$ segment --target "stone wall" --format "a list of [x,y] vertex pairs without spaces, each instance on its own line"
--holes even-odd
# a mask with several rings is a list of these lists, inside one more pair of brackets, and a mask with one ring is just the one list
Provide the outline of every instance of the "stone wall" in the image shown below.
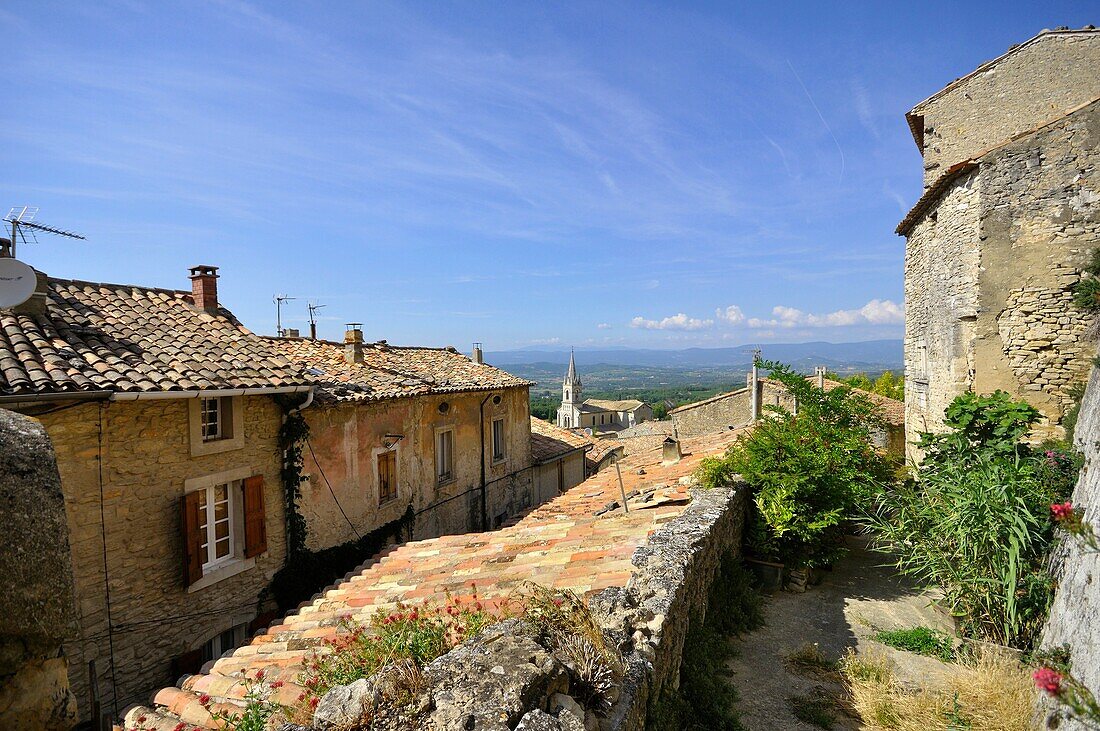
[[736,391],[720,395],[698,402],[679,407],[670,413],[676,434],[683,438],[710,433],[732,427],[742,426],[751,420],[751,389],[747,387]]
[[0,508],[8,545],[0,554],[0,593],[3,597],[3,611],[0,615],[0,728],[53,730],[70,728],[76,722],[76,699],[70,691],[69,673],[83,670],[78,666],[70,668],[67,656],[62,651],[62,641],[77,632],[71,556],[61,484],[53,448],[41,425],[29,418],[0,409]]
[[1100,74],[1095,73],[1100,64],[1100,31],[1050,32],[1026,44],[988,68],[982,69],[915,107],[911,114],[924,117],[924,179],[926,188],[948,168],[1016,135],[1039,126],[1080,105],[1100,98]]
[[[1071,539],[1062,545],[1055,561],[1056,593],[1041,645],[1047,650],[1067,644],[1071,647],[1072,674],[1100,699],[1100,581],[1100,553],[1084,548],[1080,542]],[[1086,463],[1072,497],[1073,504],[1084,510],[1084,519],[1100,532],[1100,371],[1093,370],[1083,401],[1075,436],[1076,447],[1085,455]],[[1070,721],[1057,727],[1062,731],[1082,731],[1093,727]],[[1053,708],[1047,703],[1045,710],[1049,711]]]
[[908,441],[914,441],[917,432],[940,428],[944,409],[956,395],[970,389],[984,394],[999,389],[1031,402],[1043,415],[1034,438],[1061,437],[1061,419],[1070,403],[1069,388],[1084,378],[1095,342],[1088,318],[1072,306],[1072,290],[1092,250],[1100,245],[1100,181],[1097,170],[1100,148],[1100,103],[1094,103],[1035,133],[1008,144],[981,159],[978,170],[956,179],[937,204],[909,233],[906,256],[906,420]]
[[[414,539],[479,530],[481,521],[480,464],[481,437],[477,429],[481,402],[492,393],[460,393],[388,400],[383,402],[310,407],[302,412],[310,428],[310,449],[305,449],[303,474],[309,479],[302,487],[301,511],[307,522],[307,546],[313,550],[336,546],[400,517],[411,504],[416,513]],[[486,509],[490,527],[499,516],[507,518],[535,504],[531,467],[529,400],[526,388],[500,390],[501,404],[494,404],[491,397],[484,406],[484,437],[487,490]],[[391,448],[396,454],[398,478],[397,498],[380,505],[377,468],[378,454],[391,450],[382,443],[388,434],[402,436]],[[435,439],[437,429],[447,427],[454,429],[453,480],[443,485],[437,484],[435,469]],[[504,460],[493,463],[491,429],[493,418],[505,419],[506,444]]]
[[[277,434],[283,413],[270,397],[240,397],[245,434],[242,448],[204,456],[191,456],[189,399],[88,403],[39,416],[56,448],[72,549],[80,633],[64,647],[76,671],[71,677],[81,719],[89,718],[91,703],[87,667],[94,660],[104,710],[117,716],[129,704],[145,700],[152,690],[175,682],[172,658],[201,648],[206,641],[233,627],[253,620],[261,609],[258,599],[285,556],[285,526]],[[204,588],[190,591],[185,587],[180,501],[188,479],[244,468],[265,478],[267,551],[241,564],[243,571]],[[108,628],[108,586],[111,620]]]

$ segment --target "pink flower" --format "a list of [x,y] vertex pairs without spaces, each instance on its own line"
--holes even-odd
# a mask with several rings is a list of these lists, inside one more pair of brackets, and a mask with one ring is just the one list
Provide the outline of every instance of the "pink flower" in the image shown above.
[[185,731],[186,725],[184,722],[180,722],[174,727],[173,731]]
[[1055,697],[1061,693],[1063,676],[1058,672],[1050,668],[1042,667],[1033,672],[1033,677],[1036,687]]
[[284,685],[284,681],[276,681],[270,684],[271,689],[276,689],[280,688]]
[[1069,501],[1059,504],[1052,504],[1051,508],[1052,515],[1055,521],[1063,521],[1072,517],[1074,513],[1073,504]]
[[147,719],[146,716],[142,715],[143,716],[140,716],[136,719],[138,723],[144,725]]
[[320,698],[315,696],[310,699],[310,700],[309,704],[312,709],[315,709],[319,703]]
[[265,675],[264,671],[261,669],[256,672],[256,680],[261,681],[262,681]]

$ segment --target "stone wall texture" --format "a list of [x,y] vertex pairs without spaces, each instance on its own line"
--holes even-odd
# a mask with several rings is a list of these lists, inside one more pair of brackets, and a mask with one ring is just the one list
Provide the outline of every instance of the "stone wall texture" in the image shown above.
[[[91,703],[87,667],[94,659],[104,711],[117,715],[131,703],[146,701],[151,690],[173,683],[172,658],[197,649],[221,632],[254,619],[261,610],[259,597],[285,559],[285,527],[277,434],[283,413],[270,397],[241,397],[245,435],[242,448],[204,456],[190,456],[188,399],[88,403],[39,416],[55,446],[65,501],[77,596],[78,634],[64,646],[73,668],[72,681],[81,720],[89,718]],[[180,501],[187,479],[242,468],[264,476],[268,547],[251,568],[205,588],[189,592],[185,585]],[[108,586],[110,597],[110,629],[108,625]]]
[[956,179],[932,209],[909,231],[906,255],[906,430],[911,443],[918,432],[939,429],[944,409],[956,395],[970,389],[984,394],[999,389],[1027,400],[1043,415],[1035,438],[1062,437],[1061,419],[1071,402],[1070,386],[1084,380],[1095,345],[1095,331],[1089,319],[1072,305],[1072,289],[1093,249],[1100,246],[1100,102],[1095,102],[1036,132],[1004,145],[982,158],[977,169]]
[[62,651],[62,641],[76,632],[72,566],[64,501],[54,451],[44,429],[35,420],[0,409],[0,510],[8,545],[0,554],[0,593],[3,597],[3,610],[0,614],[0,728],[53,730],[70,728],[76,721],[76,699],[70,691],[68,659]]
[[[1056,593],[1041,645],[1047,649],[1069,644],[1073,674],[1100,699],[1100,553],[1089,550],[1075,539],[1062,544],[1055,561]],[[1086,458],[1086,463],[1072,497],[1073,504],[1084,510],[1084,520],[1100,532],[1100,371],[1094,370],[1085,394],[1075,435],[1076,445]],[[1067,720],[1057,727],[1063,731],[1083,731],[1096,727]],[[1051,712],[1052,708],[1048,703],[1044,709]]]
[[[481,529],[480,454],[482,444],[478,429],[481,400],[490,397],[484,408],[484,437],[489,527],[537,503],[531,468],[529,401],[526,387],[500,391],[501,404],[494,404],[489,393],[451,394],[389,400],[375,403],[311,407],[302,412],[310,428],[310,449],[305,449],[303,473],[309,480],[302,485],[301,511],[308,524],[307,547],[316,550],[338,545],[402,516],[410,505],[416,513],[413,540]],[[397,499],[379,503],[377,457],[389,449],[382,443],[388,434],[402,436],[392,448],[397,454],[398,489]],[[438,428],[454,429],[454,480],[438,485],[435,470],[435,435]],[[494,418],[504,418],[506,438],[505,458],[495,463],[492,459],[491,425]]]
[[1049,32],[1023,45],[991,66],[980,70],[916,106],[911,113],[924,118],[924,181],[926,188],[948,168],[1006,140],[1055,119],[1076,107],[1100,97],[1100,74],[1095,73],[1100,64],[1100,31]]

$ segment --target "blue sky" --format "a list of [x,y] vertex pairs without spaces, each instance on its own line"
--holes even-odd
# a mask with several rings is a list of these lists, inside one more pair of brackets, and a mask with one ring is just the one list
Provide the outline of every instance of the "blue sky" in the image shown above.
[[466,348],[476,339],[495,349],[540,345],[683,347],[901,336],[903,242],[892,230],[920,193],[921,163],[902,116],[914,103],[1045,27],[1098,23],[1093,3],[616,3],[249,3],[232,0],[178,3],[105,0],[93,3],[0,3],[4,40],[1,205],[40,205],[39,220],[85,233],[86,243],[48,237],[20,249],[20,258],[54,276],[187,288],[186,267],[199,263],[221,266],[221,299],[255,332],[274,331],[274,292],[291,294],[283,324],[305,328],[305,301],[322,302],[320,334],[338,339],[346,321],[363,321],[367,338]]

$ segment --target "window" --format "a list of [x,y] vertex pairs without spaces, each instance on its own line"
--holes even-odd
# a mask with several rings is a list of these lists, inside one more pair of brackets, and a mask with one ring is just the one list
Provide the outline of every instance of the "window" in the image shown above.
[[451,481],[453,477],[453,429],[447,429],[436,432],[436,449],[435,456],[437,483],[442,484]]
[[383,504],[397,497],[397,474],[396,451],[388,451],[378,454],[377,463],[379,490],[379,505]]
[[248,623],[243,623],[218,634],[202,645],[202,659],[203,663],[219,659],[226,653],[244,644],[247,638]]
[[219,397],[217,398],[202,398],[200,405],[200,429],[203,442],[232,438],[232,397]]
[[605,416],[602,413],[600,416],[600,424],[602,425],[605,423],[604,418],[605,420]]
[[502,461],[505,457],[505,431],[504,427],[505,423],[503,418],[497,418],[492,421],[492,447],[493,461],[496,462]]
[[230,497],[231,487],[236,487],[240,483],[218,484],[199,492],[199,529],[202,541],[200,552],[203,561],[202,565],[204,572],[217,565],[225,562],[233,557],[233,544],[232,505]]

